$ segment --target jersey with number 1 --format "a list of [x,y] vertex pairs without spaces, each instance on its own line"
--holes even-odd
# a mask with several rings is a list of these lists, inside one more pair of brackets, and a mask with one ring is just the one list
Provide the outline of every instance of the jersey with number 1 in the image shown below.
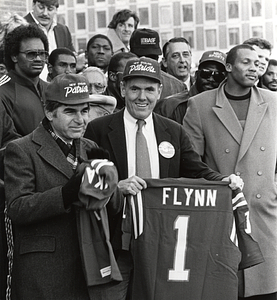
[[132,235],[131,247],[134,263],[134,274],[132,286],[132,300],[164,300],[168,299],[179,300],[237,300],[238,285],[237,270],[242,257],[239,249],[231,239],[234,219],[232,200],[232,191],[225,182],[212,182],[204,180],[178,179],[149,179],[147,183],[147,188],[137,195],[131,197],[127,200],[123,226],[123,235]]

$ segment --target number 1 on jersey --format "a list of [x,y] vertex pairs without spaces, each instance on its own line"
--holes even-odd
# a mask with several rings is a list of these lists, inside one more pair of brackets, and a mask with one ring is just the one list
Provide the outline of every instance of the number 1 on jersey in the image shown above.
[[180,215],[175,219],[174,226],[174,230],[178,229],[177,230],[177,241],[175,247],[175,252],[173,265],[173,269],[170,269],[168,273],[168,280],[171,281],[189,281],[189,274],[190,270],[185,268],[186,253],[187,247],[187,234],[188,228],[189,216]]

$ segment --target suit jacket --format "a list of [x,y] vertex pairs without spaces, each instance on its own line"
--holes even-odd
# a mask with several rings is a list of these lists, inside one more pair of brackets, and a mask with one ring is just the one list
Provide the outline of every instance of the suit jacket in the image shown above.
[[[64,47],[70,49],[71,51],[75,51],[75,49],[73,45],[72,38],[71,34],[67,26],[57,23],[57,24],[54,28],[54,33],[57,46],[57,48]],[[31,14],[29,13],[24,17],[28,23],[32,24],[36,24],[36,23]]]
[[236,173],[242,177],[245,183],[243,191],[248,202],[253,236],[258,242],[265,258],[265,262],[257,266],[244,270],[245,290],[245,297],[254,295],[272,293],[277,291],[277,194],[275,175],[277,151],[277,96],[274,92],[254,87],[251,90],[250,104],[244,130],[242,128],[224,92],[225,81],[217,89],[204,92],[190,99],[187,111],[184,120],[184,128],[188,133],[196,150],[210,167],[222,173]]
[[[31,299],[50,300],[62,299],[67,300],[85,300],[89,299],[81,263],[77,232],[76,219],[74,210],[64,208],[62,193],[62,188],[74,173],[65,156],[56,142],[41,124],[34,132],[24,137],[9,143],[6,150],[5,163],[5,189],[9,215],[13,223],[14,235],[14,256],[12,276],[12,299],[27,300]],[[81,138],[80,155],[82,159],[87,160],[86,150],[97,147],[93,142]]]

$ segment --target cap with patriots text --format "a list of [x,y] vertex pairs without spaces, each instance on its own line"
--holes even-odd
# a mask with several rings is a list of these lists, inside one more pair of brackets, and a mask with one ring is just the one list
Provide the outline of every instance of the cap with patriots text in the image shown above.
[[144,28],[142,29],[137,29],[133,32],[131,37],[130,40],[130,51],[140,57],[142,56],[155,55],[161,55],[162,53],[160,46],[160,40],[158,32],[155,31],[151,29]]
[[147,57],[142,56],[144,57],[130,59],[127,63],[124,70],[123,75],[123,80],[136,77],[144,77],[152,79],[161,83],[161,71],[159,63],[155,60]]
[[57,76],[51,81],[47,87],[45,94],[46,100],[51,101],[55,101],[64,104],[70,105],[74,105],[91,102],[91,100],[89,96],[88,83],[87,79],[83,75],[77,74],[62,74]]
[[224,67],[226,64],[226,59],[227,55],[225,53],[218,51],[205,51],[199,61],[199,66],[203,63],[209,61],[217,62],[223,65]]

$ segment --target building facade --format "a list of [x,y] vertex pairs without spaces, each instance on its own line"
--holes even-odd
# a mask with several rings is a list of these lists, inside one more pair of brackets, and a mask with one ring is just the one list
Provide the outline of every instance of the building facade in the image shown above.
[[[277,58],[277,0],[174,0],[170,1],[166,0],[60,0],[60,6],[58,10],[58,21],[65,24],[70,28],[75,46],[77,51],[85,50],[87,41],[96,33],[106,34],[108,25],[114,13],[118,10],[128,8],[137,12],[140,19],[139,28],[151,28],[159,32],[161,39],[161,47],[169,39],[175,36],[183,36],[188,39],[192,47],[193,55],[193,61],[197,63],[203,51],[217,49],[225,52],[232,47],[242,42],[250,37],[261,37],[270,41],[274,46],[272,58]],[[32,0],[17,0],[8,2],[12,5],[25,2],[26,12],[30,10],[32,5]],[[12,11],[16,11],[14,6]],[[22,6],[20,12],[22,15]]]

